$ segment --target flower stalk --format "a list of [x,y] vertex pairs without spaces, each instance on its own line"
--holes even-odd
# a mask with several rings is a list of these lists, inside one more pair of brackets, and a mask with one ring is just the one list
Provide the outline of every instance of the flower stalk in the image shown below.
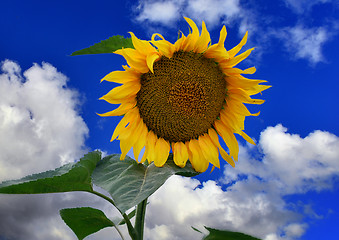
[[147,202],[147,198],[137,205],[136,217],[135,222],[135,230],[137,233],[137,240],[143,240],[144,227],[144,223],[146,210]]

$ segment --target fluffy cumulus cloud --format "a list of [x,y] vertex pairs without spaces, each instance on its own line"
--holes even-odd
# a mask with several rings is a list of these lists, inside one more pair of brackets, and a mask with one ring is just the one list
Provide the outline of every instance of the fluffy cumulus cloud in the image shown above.
[[2,73],[0,77],[0,181],[5,179],[21,177],[32,172],[32,168],[36,171],[41,171],[53,168],[65,163],[73,161],[83,155],[85,148],[84,142],[88,133],[88,129],[85,123],[77,111],[79,100],[78,92],[66,88],[66,76],[57,71],[55,67],[47,63],[43,63],[42,66],[36,64],[22,74],[19,65],[12,61],[7,60],[1,63]]
[[[236,168],[227,168],[223,178],[220,182],[210,181],[202,183],[196,180],[179,177],[173,177],[157,192],[150,199],[147,218],[147,229],[146,233],[150,239],[157,239],[157,236],[162,236],[162,239],[199,239],[200,234],[190,229],[193,226],[203,230],[203,225],[243,232],[268,240],[288,240],[297,239],[304,234],[308,227],[301,219],[308,213],[312,213],[313,217],[319,219],[309,206],[305,206],[302,212],[290,208],[291,203],[287,202],[284,197],[291,194],[302,194],[308,191],[319,191],[333,187],[333,179],[339,176],[339,168],[337,159],[339,159],[339,138],[331,133],[323,131],[316,131],[303,138],[296,134],[289,134],[281,124],[274,127],[269,127],[262,132],[258,145],[261,155],[251,153],[258,148],[246,146],[241,147],[239,161]],[[221,187],[224,183],[227,187],[225,192]]]
[[170,0],[168,1],[141,1],[138,7],[137,6],[137,11],[140,12],[136,19],[139,21],[148,21],[152,23],[161,23],[168,26],[172,24],[176,21],[181,17],[181,9],[183,2],[184,1],[180,1]]
[[[26,175],[51,169],[68,162],[72,162],[82,156],[86,148],[84,142],[89,130],[79,114],[77,110],[79,106],[79,93],[66,87],[67,78],[54,67],[46,62],[41,65],[35,64],[23,73],[19,65],[12,61],[6,60],[1,62],[0,85],[0,181],[22,177]],[[54,194],[55,195],[15,196],[0,195],[0,239],[16,240],[45,239],[74,239],[73,234],[64,224],[58,215],[58,211],[62,206],[66,207],[74,200],[79,203],[78,199],[79,195],[69,195],[65,196]]]

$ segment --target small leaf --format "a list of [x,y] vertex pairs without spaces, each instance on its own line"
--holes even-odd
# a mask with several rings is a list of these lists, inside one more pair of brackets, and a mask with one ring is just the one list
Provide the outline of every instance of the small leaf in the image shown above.
[[28,176],[18,180],[12,180],[4,182],[0,184],[0,193],[13,194],[27,194],[50,193],[62,192],[77,191],[92,191],[91,175],[97,163],[101,158],[101,153],[96,151],[86,154],[78,163],[72,163],[64,165],[61,167],[54,170]]
[[254,237],[238,232],[226,231],[205,227],[209,232],[209,235],[206,236],[202,239],[205,240],[261,240],[259,239]]
[[197,232],[202,233],[201,231],[196,228],[192,226],[191,227],[192,229]]
[[70,56],[80,55],[93,54],[112,53],[117,50],[123,48],[134,48],[131,38],[124,38],[123,36],[117,35],[109,38],[93,45],[87,48],[73,52]]
[[100,210],[88,207],[83,207],[81,208],[76,208],[64,209],[60,210],[61,217],[64,221],[72,230],[75,233],[79,240],[83,239],[87,236],[96,232],[104,228],[114,226],[114,223],[106,217],[104,213]]
[[93,183],[109,192],[113,199],[118,209],[123,213],[132,207],[137,205],[156,191],[160,187],[164,184],[167,179],[174,174],[186,176],[194,176],[200,174],[195,171],[189,163],[187,163],[185,168],[180,168],[174,164],[172,153],[163,167],[159,168],[152,164],[147,166],[143,164],[139,164],[134,160],[127,156],[124,161],[120,161],[120,155],[116,154],[105,157],[99,162],[92,175]]

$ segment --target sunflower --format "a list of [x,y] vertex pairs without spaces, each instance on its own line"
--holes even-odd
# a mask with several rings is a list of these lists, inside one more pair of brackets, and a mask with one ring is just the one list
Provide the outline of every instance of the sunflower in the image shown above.
[[[124,48],[114,52],[121,55],[126,59],[128,66],[123,66],[124,71],[114,71],[105,76],[102,80],[123,84],[116,87],[100,98],[112,104],[122,104],[116,109],[99,116],[124,116],[115,129],[111,140],[120,139],[121,161],[132,147],[136,161],[143,163],[146,159],[150,162],[154,162],[155,166],[162,168],[172,150],[174,163],[180,167],[184,167],[188,159],[196,171],[205,172],[210,163],[216,167],[220,168],[219,155],[234,167],[234,161],[238,160],[239,145],[234,134],[238,134],[250,143],[255,144],[253,140],[244,132],[244,121],[246,116],[256,116],[260,113],[251,114],[244,104],[261,104],[265,101],[258,99],[253,99],[249,96],[262,92],[271,86],[261,85],[265,80],[251,80],[246,78],[241,74],[252,74],[257,70],[253,67],[243,70],[233,67],[250,55],[253,48],[237,55],[247,40],[247,32],[239,44],[227,52],[224,45],[227,33],[224,25],[221,30],[218,43],[211,45],[210,35],[203,21],[201,33],[195,23],[190,18],[185,18],[191,28],[190,32],[186,37],[182,32],[180,38],[173,44],[165,40],[161,34],[154,33],[150,41],[138,39],[131,31],[130,34],[134,48]],[[219,135],[224,140],[229,150],[229,154],[224,150],[219,141]],[[145,151],[139,161],[139,156],[143,147]]]

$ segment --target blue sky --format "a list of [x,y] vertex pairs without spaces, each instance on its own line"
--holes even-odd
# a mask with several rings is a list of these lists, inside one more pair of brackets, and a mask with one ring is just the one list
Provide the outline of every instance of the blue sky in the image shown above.
[[[71,53],[117,34],[127,36],[130,30],[142,39],[149,39],[154,32],[161,33],[168,41],[175,42],[179,29],[187,34],[189,28],[182,16],[192,17],[201,27],[201,20],[205,21],[214,44],[218,39],[222,25],[226,25],[228,33],[225,45],[228,50],[238,43],[245,32],[249,31],[249,38],[244,50],[256,47],[248,59],[238,66],[244,68],[255,66],[257,71],[251,78],[267,80],[272,87],[258,97],[267,100],[262,106],[248,106],[252,112],[261,111],[259,117],[248,117],[245,122],[245,132],[257,142],[257,146],[250,146],[239,138],[240,148],[239,161],[234,169],[224,163],[211,174],[207,172],[192,180],[173,176],[151,199],[147,210],[145,235],[147,239],[201,239],[201,235],[191,230],[192,225],[202,230],[203,225],[245,232],[267,240],[316,240],[321,239],[334,240],[339,233],[338,181],[339,171],[339,102],[337,69],[339,65],[339,3],[334,0],[300,0],[254,1],[190,0],[90,1],[31,1],[3,0],[0,9],[0,181],[24,176],[33,173],[48,170],[78,159],[89,150],[100,149],[108,154],[119,153],[119,141],[109,142],[112,133],[121,117],[102,118],[95,114],[111,110],[112,106],[98,99],[116,85],[99,81],[102,77],[126,64],[121,56],[110,54],[69,57]],[[66,227],[58,215],[58,209],[77,206],[89,206],[101,208],[112,218],[119,216],[106,203],[85,193],[69,193],[31,196],[0,196],[0,239],[12,240],[55,239],[76,239],[75,235]],[[87,239],[111,239],[110,234],[115,234],[113,229],[106,229]]]

